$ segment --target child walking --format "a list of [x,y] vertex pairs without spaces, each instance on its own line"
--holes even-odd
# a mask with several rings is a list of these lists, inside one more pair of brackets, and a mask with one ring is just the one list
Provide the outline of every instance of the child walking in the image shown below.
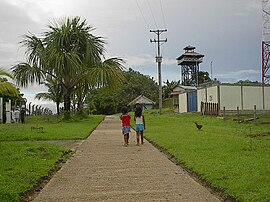
[[120,118],[122,121],[122,133],[124,136],[124,146],[127,147],[129,143],[129,139],[130,127],[130,120],[131,118],[129,114],[128,115],[128,111],[127,107],[123,107],[122,110],[122,116],[121,114]]
[[136,134],[137,142],[137,146],[139,146],[140,138],[141,140],[141,144],[145,143],[144,142],[143,131],[144,133],[145,127],[145,122],[144,115],[142,113],[142,108],[141,106],[137,106],[135,110],[135,113],[134,120],[136,124]]

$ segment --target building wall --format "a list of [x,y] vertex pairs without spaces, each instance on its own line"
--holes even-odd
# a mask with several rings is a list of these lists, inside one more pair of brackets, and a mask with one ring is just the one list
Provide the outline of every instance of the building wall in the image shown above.
[[[239,86],[219,85],[197,90],[197,98],[198,112],[200,112],[201,102],[216,103],[220,103],[220,110],[223,110],[223,106],[227,110],[232,110],[236,111],[238,106],[240,110],[248,111],[253,110],[255,104],[257,110],[263,110],[263,94],[262,90],[263,90],[262,86]],[[187,112],[187,95],[188,94],[184,93],[179,95],[179,113]],[[270,87],[268,86],[264,88],[264,100],[265,110],[270,111]]]
[[145,110],[149,109],[153,109],[153,105],[151,104],[144,104],[144,109],[147,109]]
[[207,90],[207,102],[212,103],[218,103],[218,86],[211,86],[213,87],[208,87]]
[[270,110],[270,87],[265,87],[264,90],[265,94],[264,92],[265,100],[265,108],[268,110]]
[[222,86],[221,84],[220,89],[220,108],[222,111],[224,106],[226,110],[236,110],[238,106],[240,110],[241,108],[242,110],[241,93],[241,86]]
[[183,94],[179,94],[179,113],[182,113],[187,112],[187,93],[181,93]]
[[206,89],[205,88],[203,89],[199,89],[197,92],[197,97],[198,111],[199,112],[201,108],[201,102],[206,102],[206,91],[205,93]]
[[250,110],[254,109],[254,105],[256,105],[256,107],[258,110],[262,110],[263,108],[263,98],[262,87],[260,86],[243,86],[243,110]]

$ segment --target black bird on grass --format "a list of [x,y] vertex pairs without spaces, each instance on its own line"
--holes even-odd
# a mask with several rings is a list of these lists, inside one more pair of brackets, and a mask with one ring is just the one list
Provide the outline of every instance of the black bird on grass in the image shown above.
[[196,127],[200,130],[203,126],[204,125],[200,125],[196,122],[195,121]]

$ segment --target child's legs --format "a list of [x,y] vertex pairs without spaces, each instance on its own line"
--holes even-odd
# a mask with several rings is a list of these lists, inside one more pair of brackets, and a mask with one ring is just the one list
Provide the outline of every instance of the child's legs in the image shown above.
[[144,142],[144,139],[143,130],[141,133],[141,144],[145,143]]
[[127,145],[129,142],[129,132],[127,135]]
[[128,134],[125,134],[124,137],[124,142],[126,146],[128,142],[128,136],[127,138]]
[[140,133],[138,132],[136,132],[137,145],[139,145],[140,135]]

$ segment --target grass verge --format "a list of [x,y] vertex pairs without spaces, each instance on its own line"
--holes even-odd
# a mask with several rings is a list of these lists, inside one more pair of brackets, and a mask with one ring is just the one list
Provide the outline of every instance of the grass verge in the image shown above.
[[[59,163],[65,160],[70,155],[71,151],[63,148],[58,145],[34,142],[34,140],[79,140],[87,138],[105,117],[103,116],[90,116],[86,118],[82,118],[78,117],[69,121],[62,121],[54,116],[49,117],[27,117],[26,124],[0,124],[0,202],[19,201],[28,200],[27,196],[32,193],[35,189],[39,187],[42,182],[50,177],[51,173],[59,168]],[[31,127],[39,128],[43,126],[43,130],[31,130]]]
[[0,145],[1,156],[0,161],[0,202],[9,201],[21,201],[23,194],[34,188],[40,180],[45,177],[48,176],[49,172],[55,169],[58,162],[65,159],[68,155],[70,151],[62,148],[56,145],[46,144],[39,144],[27,142],[2,142]]
[[[270,155],[270,125],[255,123],[251,123],[239,124],[229,120],[225,122],[215,117],[201,116],[197,114],[187,114],[183,115],[167,113],[158,116],[156,112],[151,111],[145,114],[147,128],[144,135],[151,141],[158,145],[172,155],[181,164],[197,175],[201,179],[219,190],[222,190],[225,196],[229,196],[241,201],[270,201],[270,165],[269,161]],[[195,126],[194,122],[204,125],[202,129],[198,130]]]
[[[0,124],[0,141],[10,141],[43,140],[77,140],[84,139],[89,136],[99,123],[103,120],[104,116],[102,115],[98,115],[94,116],[90,116],[84,119],[67,121],[61,121],[56,117],[50,116],[52,117],[31,117],[26,120],[26,124]],[[35,129],[31,131],[31,127],[40,128],[38,127],[43,127],[43,130],[39,130]]]

